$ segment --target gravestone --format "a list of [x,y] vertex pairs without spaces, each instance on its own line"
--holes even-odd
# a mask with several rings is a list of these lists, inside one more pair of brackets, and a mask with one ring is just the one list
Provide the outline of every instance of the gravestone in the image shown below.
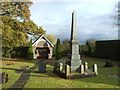
[[8,82],[8,74],[7,74],[4,72],[0,74],[0,84],[3,84]]
[[39,64],[39,71],[40,73],[44,73],[47,72],[46,69],[46,63],[42,62]]
[[105,64],[104,66],[107,67],[113,67],[113,65],[111,61],[109,59]]
[[78,69],[82,62],[81,63],[79,52],[79,42],[77,32],[78,34],[76,26],[76,16],[75,11],[73,11],[72,16],[72,20],[71,33],[71,38],[70,43],[71,45],[69,46],[71,46],[70,59],[71,72],[74,72]]

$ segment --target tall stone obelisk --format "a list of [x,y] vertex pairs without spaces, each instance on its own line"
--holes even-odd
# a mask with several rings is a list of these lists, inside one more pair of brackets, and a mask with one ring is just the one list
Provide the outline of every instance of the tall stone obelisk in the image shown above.
[[72,14],[72,19],[71,32],[71,38],[70,42],[71,46],[71,51],[70,55],[71,53],[70,58],[71,62],[70,60],[71,69],[71,72],[73,72],[77,70],[81,64],[82,63],[80,59],[79,50],[79,45],[78,34],[76,26],[76,14],[74,10]]

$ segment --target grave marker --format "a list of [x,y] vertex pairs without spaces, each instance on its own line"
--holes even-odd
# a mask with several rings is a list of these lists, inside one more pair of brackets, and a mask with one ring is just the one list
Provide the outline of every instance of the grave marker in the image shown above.
[[39,64],[39,71],[40,73],[44,73],[47,72],[46,69],[46,63],[43,62]]
[[72,20],[71,33],[71,38],[70,42],[71,46],[70,44],[71,48],[71,54],[70,52],[71,56],[70,54],[70,61],[71,59],[70,64],[71,68],[71,72],[76,72],[77,68],[78,69],[82,62],[81,63],[79,52],[79,43],[77,31],[76,24],[76,15],[75,11],[73,11],[72,16]]

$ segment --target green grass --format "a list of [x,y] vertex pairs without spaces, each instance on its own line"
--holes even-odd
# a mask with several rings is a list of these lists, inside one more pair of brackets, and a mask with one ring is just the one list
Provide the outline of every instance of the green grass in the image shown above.
[[[27,65],[31,67],[33,66],[36,61],[34,60],[27,60],[19,59],[17,60],[10,59],[6,60],[3,60],[2,63],[2,69],[3,67],[2,72],[3,72],[7,73],[9,78],[7,79],[9,79],[7,83],[3,84],[2,85],[3,88],[7,88],[11,86],[13,83],[14,85],[14,82],[18,79],[21,74],[16,73],[15,71],[19,69],[21,69],[22,66],[27,66]],[[8,65],[5,65],[9,63],[14,63],[14,65],[6,66]]]
[[[34,70],[30,73],[30,78],[28,82],[27,83],[24,88],[118,88],[118,78],[111,77],[108,75],[114,74],[118,74],[118,69],[120,69],[120,67],[118,68],[119,67],[114,67],[104,68],[104,65],[107,60],[108,59],[100,59],[85,57],[86,58],[82,58],[82,62],[85,63],[83,62],[88,62],[89,66],[89,68],[93,69],[92,68],[92,66],[95,62],[100,68],[98,68],[98,74],[99,72],[98,76],[94,77],[90,77],[75,79],[64,79],[53,73],[53,66],[48,64],[47,65],[47,73],[35,73],[35,71],[38,71],[38,68]],[[11,76],[9,80],[11,80],[7,83],[2,85],[4,86],[2,87],[7,87],[11,86],[8,84],[11,84],[12,85],[15,80],[19,77],[19,74],[16,74],[14,71],[14,70],[7,69],[5,72],[10,74],[14,76],[14,78]],[[6,67],[16,68],[26,65],[31,65],[31,67],[34,63],[34,59],[32,62],[32,63],[28,61],[29,62],[16,61],[19,63],[17,64],[16,62],[16,66],[12,67],[14,66],[8,66]],[[111,61],[114,65],[118,65],[118,61],[113,60]],[[52,64],[52,60],[43,60],[46,62]],[[4,64],[3,67],[5,67]]]

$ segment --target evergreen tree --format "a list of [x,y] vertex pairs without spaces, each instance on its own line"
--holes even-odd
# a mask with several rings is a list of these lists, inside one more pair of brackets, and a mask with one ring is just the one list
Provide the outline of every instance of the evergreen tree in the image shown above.
[[62,46],[60,42],[60,39],[57,39],[56,50],[55,59],[58,60],[62,58]]
[[33,59],[33,55],[32,44],[32,40],[31,38],[28,49],[27,58],[32,60]]
[[95,55],[95,39],[91,39],[87,40],[86,44],[88,47],[88,55],[93,56]]

